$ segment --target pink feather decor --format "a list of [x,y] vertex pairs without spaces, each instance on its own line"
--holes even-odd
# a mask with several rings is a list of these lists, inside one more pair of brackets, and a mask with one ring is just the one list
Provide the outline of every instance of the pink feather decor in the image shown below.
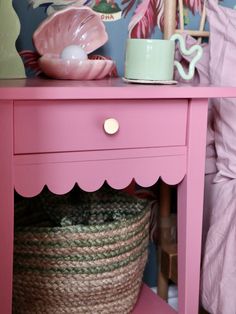
[[128,27],[129,33],[129,37],[132,38],[146,38],[150,37],[156,25],[162,29],[163,21],[163,10],[164,12],[163,0],[143,0],[138,6],[130,22]]
[[38,53],[30,50],[22,50],[24,51],[20,51],[20,53],[19,53],[23,60],[25,67],[30,69],[34,74],[35,76],[39,76],[42,72],[40,69],[38,59],[39,61],[40,56]]
[[[158,26],[163,32],[164,18],[164,0],[143,0],[137,7],[128,27],[129,33],[129,37],[134,38],[147,38],[151,35],[154,30],[155,26]],[[197,13],[202,11],[204,0],[183,0],[184,5],[191,10],[193,14]],[[135,0],[123,0],[122,3],[126,3],[127,5],[125,9],[125,16],[136,2]],[[169,1],[175,1],[171,0]]]

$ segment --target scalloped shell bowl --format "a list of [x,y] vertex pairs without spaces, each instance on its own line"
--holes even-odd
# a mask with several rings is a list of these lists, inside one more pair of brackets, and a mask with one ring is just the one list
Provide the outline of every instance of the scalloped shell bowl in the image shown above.
[[75,60],[63,60],[59,58],[53,58],[49,55],[45,55],[40,58],[39,62],[41,70],[48,76],[57,79],[82,80],[102,79],[109,74],[112,70],[114,63],[112,60],[83,60],[79,61]]
[[57,79],[65,79],[84,80],[99,79],[103,78],[109,74],[114,66],[114,62],[110,60],[87,60],[83,61],[79,60],[62,60],[60,57],[62,50],[69,45],[80,45],[85,51],[88,54],[99,48],[107,42],[108,38],[104,25],[99,15],[90,8],[88,7],[70,7],[56,13],[44,20],[33,34],[33,42],[38,53],[42,56],[39,60],[40,67],[43,72],[50,77]]

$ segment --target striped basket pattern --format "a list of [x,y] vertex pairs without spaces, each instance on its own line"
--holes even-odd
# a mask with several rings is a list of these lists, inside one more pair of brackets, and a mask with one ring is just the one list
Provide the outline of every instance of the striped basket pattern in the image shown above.
[[[147,201],[131,197],[119,192],[113,192],[107,190],[90,193],[86,193],[73,203],[68,195],[60,197],[45,192],[34,204],[34,208],[25,208],[23,200],[15,210],[16,214],[15,240],[14,247],[14,274],[13,313],[30,314],[91,313],[95,314],[110,313],[123,314],[131,312],[137,300],[142,280],[143,273],[147,258],[150,210]],[[35,217],[35,211],[40,212],[40,208],[42,214]],[[24,210],[29,210],[26,215]]]

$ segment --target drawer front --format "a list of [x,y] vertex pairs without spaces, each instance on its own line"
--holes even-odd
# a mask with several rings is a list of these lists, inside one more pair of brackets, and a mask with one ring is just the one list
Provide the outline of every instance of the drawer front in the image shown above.
[[[49,100],[47,101],[15,101],[14,106],[14,150],[15,154],[62,152],[93,150],[121,149],[149,147],[174,146],[185,145],[186,137],[187,113],[188,103],[184,100],[77,100],[68,101],[66,100],[55,101]],[[118,131],[114,134],[108,134],[104,129],[104,122],[110,118],[115,119],[118,123]]]

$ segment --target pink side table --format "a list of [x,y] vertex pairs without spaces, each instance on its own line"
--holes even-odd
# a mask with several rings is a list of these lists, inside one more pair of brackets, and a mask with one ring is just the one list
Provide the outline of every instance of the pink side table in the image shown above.
[[[53,193],[62,194],[68,192],[77,182],[84,191],[98,190],[105,180],[115,189],[125,188],[134,178],[138,184],[145,187],[153,185],[160,177],[168,184],[178,184],[178,264],[179,314],[198,314],[201,241],[206,131],[208,99],[212,97],[236,97],[236,88],[220,88],[212,86],[150,86],[125,84],[119,79],[83,82],[43,80],[0,80],[0,177],[0,298],[1,314],[11,314],[12,290],[14,190],[24,196],[33,196],[39,194],[45,184]],[[149,313],[171,314],[176,312],[157,296],[149,292],[148,288],[144,286],[134,313],[138,314]],[[104,127],[104,122],[111,118],[115,119],[117,128],[112,135],[109,128]]]

